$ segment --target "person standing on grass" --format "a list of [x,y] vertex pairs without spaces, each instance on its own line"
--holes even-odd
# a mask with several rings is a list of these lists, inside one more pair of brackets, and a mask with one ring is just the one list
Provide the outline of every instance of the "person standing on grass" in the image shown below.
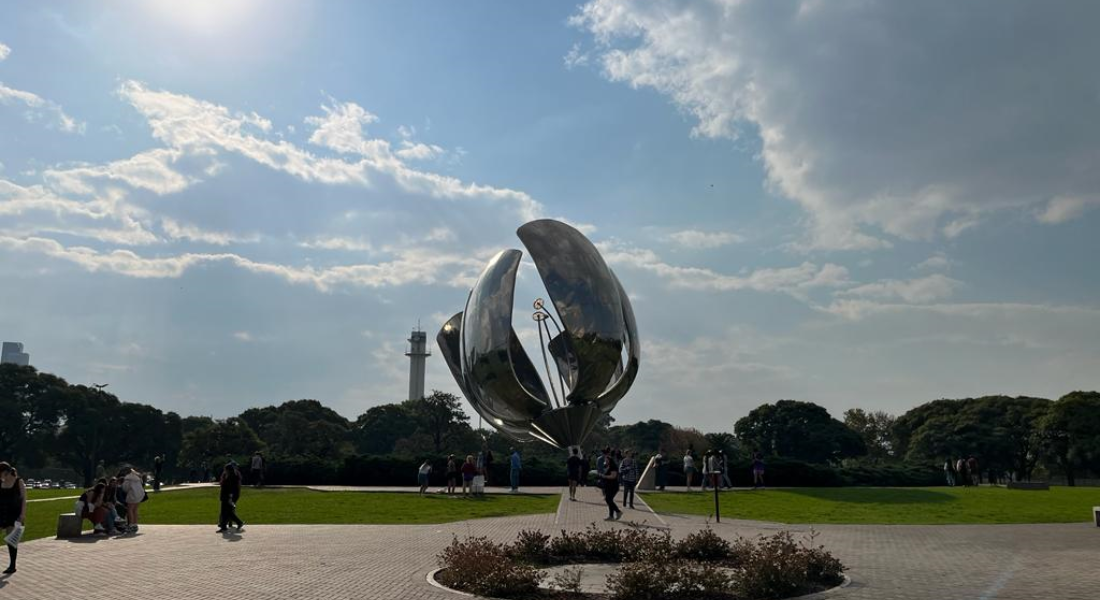
[[955,463],[957,479],[961,482],[964,487],[969,487],[969,481],[966,466],[967,464],[965,459],[959,458]]
[[430,474],[432,470],[432,466],[429,459],[426,459],[420,466],[418,470],[418,482],[420,487],[419,493],[422,497],[429,486]]
[[238,532],[243,531],[244,524],[235,511],[241,494],[241,474],[235,463],[229,462],[224,468],[219,480],[220,490],[219,494],[221,506],[217,533],[225,533],[230,525],[235,524]]
[[686,491],[692,491],[692,483],[695,471],[695,462],[692,450],[690,448],[685,454],[683,460],[683,465],[686,482]]
[[265,463],[264,458],[261,452],[256,451],[251,459],[250,468],[250,477],[253,487],[262,487],[263,483],[263,478]]
[[619,468],[609,453],[605,458],[605,468],[604,473],[600,476],[602,480],[601,486],[607,506],[609,510],[609,517],[605,520],[610,521],[617,520],[622,517],[623,511],[615,504],[615,498],[619,489]]
[[566,462],[567,470],[567,478],[569,489],[569,498],[572,502],[576,500],[576,491],[581,478],[581,471],[583,468],[583,462],[579,455],[579,449],[573,446],[571,453]]
[[638,480],[638,470],[637,461],[634,457],[634,451],[627,449],[624,454],[624,457],[621,463],[620,471],[624,496],[623,501],[624,506],[634,509],[635,488]]
[[752,466],[753,474],[753,489],[760,489],[765,487],[764,475],[765,469],[765,465],[761,452],[755,452],[754,454]]
[[446,468],[447,492],[448,495],[454,495],[458,476],[458,467],[453,454],[449,454],[447,459]]
[[463,497],[468,496],[468,492],[472,492],[472,483],[474,478],[478,473],[478,468],[476,467],[473,455],[468,455],[464,463],[461,468],[462,480],[462,493]]
[[519,484],[520,474],[522,467],[520,452],[517,448],[512,448],[512,451],[510,459],[510,476],[511,492],[518,492],[519,488]]
[[971,478],[972,485],[979,486],[981,482],[981,476],[977,460],[972,454],[967,460],[967,470]]
[[161,477],[163,469],[164,460],[163,455],[157,455],[154,459],[154,477],[153,486],[155,492],[159,492],[161,485]]
[[[18,475],[16,469],[6,462],[0,462],[0,527],[4,532],[5,537],[13,531],[17,524],[21,527],[26,523],[26,508],[27,496],[25,483]],[[16,573],[16,566],[18,550],[17,545],[7,544],[10,562],[9,566],[3,573],[8,575]]]
[[947,485],[950,487],[955,487],[955,471],[953,462],[949,457],[945,462],[943,468],[944,473]]
[[126,467],[118,474],[122,479],[122,487],[125,493],[127,510],[127,533],[138,533],[139,509],[141,503],[145,498],[144,482],[140,473],[131,467]]

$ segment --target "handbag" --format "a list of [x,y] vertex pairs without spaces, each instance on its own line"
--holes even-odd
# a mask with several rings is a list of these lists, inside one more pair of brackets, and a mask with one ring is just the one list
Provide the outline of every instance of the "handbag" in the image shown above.
[[16,522],[11,533],[8,534],[4,539],[5,543],[13,548],[17,547],[23,535],[25,528],[22,522]]

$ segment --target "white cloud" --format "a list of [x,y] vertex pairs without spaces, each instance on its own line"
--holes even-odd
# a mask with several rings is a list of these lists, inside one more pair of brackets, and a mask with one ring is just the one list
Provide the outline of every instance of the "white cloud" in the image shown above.
[[612,243],[603,243],[599,245],[607,264],[644,270],[656,274],[674,287],[697,290],[724,291],[750,290],[760,292],[776,292],[789,294],[798,298],[805,298],[808,291],[817,288],[833,288],[849,285],[848,272],[845,267],[830,263],[820,266],[807,262],[794,267],[757,269],[744,276],[723,274],[705,268],[676,266],[663,262],[657,254],[650,250],[623,246]]
[[940,274],[933,274],[926,277],[909,280],[886,280],[862,285],[838,292],[838,295],[854,296],[864,298],[887,299],[899,299],[905,302],[924,304],[948,298],[961,286],[962,282]]
[[401,140],[401,146],[395,153],[398,157],[408,160],[430,160],[435,159],[445,154],[445,149],[435,144],[414,143],[407,140]]
[[[1053,223],[1080,212],[1081,200],[1053,200],[1091,196],[1100,185],[1100,171],[1093,168],[1100,123],[1090,118],[1095,102],[1093,57],[1100,53],[1100,36],[1082,24],[1100,20],[1100,5],[1086,3],[1009,1],[886,3],[851,0],[786,2],[709,0],[652,3],[638,0],[592,0],[571,21],[591,33],[597,44],[598,60],[609,79],[662,92],[695,119],[694,135],[735,138],[745,130],[760,134],[760,155],[772,190],[796,201],[811,215],[811,246],[831,248],[871,248],[887,246],[886,234],[914,240],[958,235],[993,212],[1038,206],[1053,201],[1040,220]],[[1059,31],[1055,39],[1029,44],[1048,31]]]
[[195,225],[182,223],[164,216],[161,220],[161,228],[170,239],[177,240],[184,240],[222,246],[240,243],[254,243],[260,241],[260,236],[256,234],[241,235],[225,232],[205,230]]
[[11,52],[10,47],[0,42],[0,61],[4,60],[9,56]]
[[334,250],[360,252],[373,252],[373,247],[369,240],[362,238],[352,238],[340,236],[323,236],[310,240],[304,241],[299,243],[299,247],[314,249]]
[[135,188],[147,189],[161,195],[179,192],[195,181],[173,169],[171,165],[181,158],[181,152],[177,150],[159,148],[139,153],[126,159],[111,162],[103,165],[85,166],[63,169],[48,169],[42,173],[44,180],[60,193],[91,194],[97,190],[96,180],[114,180],[121,181]]
[[24,104],[27,108],[26,117],[32,122],[47,118],[52,126],[66,133],[76,133],[83,134],[86,128],[86,124],[71,117],[65,113],[61,106],[56,103],[41,97],[33,93],[9,87],[0,82],[0,105]]
[[456,256],[450,253],[438,253],[422,248],[410,248],[398,251],[392,261],[370,264],[343,265],[326,268],[302,267],[254,261],[232,253],[205,254],[189,253],[165,257],[147,258],[128,250],[99,251],[86,247],[66,247],[55,240],[35,237],[21,239],[0,235],[0,248],[40,254],[74,263],[91,272],[108,272],[136,278],[178,278],[191,268],[214,263],[227,263],[250,272],[277,276],[292,284],[310,285],[325,293],[342,286],[374,288],[398,286],[416,283],[426,285],[439,284],[462,288],[472,285],[483,265],[478,258]]
[[955,262],[940,250],[928,258],[915,266],[914,268],[918,270],[942,270],[950,268]]
[[325,115],[306,118],[306,122],[315,128],[308,141],[314,145],[359,158],[352,162],[337,158],[319,157],[284,140],[274,142],[257,135],[271,129],[271,123],[256,114],[233,113],[224,107],[183,95],[149,89],[139,82],[127,81],[120,87],[119,94],[136,108],[148,121],[155,137],[172,147],[190,154],[212,150],[238,153],[268,167],[286,172],[303,180],[332,184],[370,185],[372,175],[385,175],[404,191],[447,200],[479,200],[510,205],[524,222],[537,218],[543,213],[542,205],[524,192],[462,181],[457,178],[411,168],[392,150],[387,140],[366,138],[364,127],[378,118],[353,102],[321,106]]
[[1086,212],[1100,205],[1100,196],[1060,196],[1050,200],[1046,205],[1036,216],[1037,220],[1046,224],[1060,224],[1077,218]]
[[665,239],[682,247],[692,249],[711,249],[733,244],[743,243],[746,239],[738,234],[730,232],[708,232],[696,230],[685,230],[668,234]]
[[254,341],[254,338],[250,332],[246,331],[239,331],[232,334],[232,335],[236,340],[244,342],[250,342]]

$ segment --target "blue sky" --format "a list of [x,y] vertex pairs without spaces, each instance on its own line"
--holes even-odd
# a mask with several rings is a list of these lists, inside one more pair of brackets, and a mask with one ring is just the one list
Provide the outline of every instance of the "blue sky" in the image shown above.
[[[853,406],[899,412],[929,399],[997,393],[1047,396],[1097,387],[1100,359],[1096,228],[1100,223],[1100,123],[1093,118],[1100,96],[1095,70],[1097,6],[1022,2],[922,3],[594,0],[586,4],[191,1],[8,4],[0,11],[0,339],[23,341],[35,365],[79,383],[108,382],[118,396],[187,414],[230,416],[250,406],[314,397],[353,418],[372,405],[404,399],[407,371],[403,339],[418,320],[432,333],[461,306],[481,267],[498,249],[521,246],[513,231],[531,217],[561,218],[582,228],[600,248],[634,299],[644,350],[640,379],[614,415],[623,422],[655,417],[709,431],[722,429],[760,403],[788,397],[818,402],[837,415]],[[518,282],[516,326],[528,345],[538,338],[525,310],[542,291],[530,265]],[[429,359],[428,387],[458,392],[439,357]]]

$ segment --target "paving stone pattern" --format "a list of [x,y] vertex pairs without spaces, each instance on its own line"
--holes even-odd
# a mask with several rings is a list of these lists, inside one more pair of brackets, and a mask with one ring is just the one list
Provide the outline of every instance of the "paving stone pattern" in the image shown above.
[[[21,546],[19,573],[0,579],[0,599],[37,600],[114,600],[135,595],[149,600],[274,599],[306,600],[460,598],[427,585],[424,574],[435,567],[435,555],[454,535],[479,534],[507,541],[523,528],[580,529],[595,521],[601,527],[625,527],[624,523],[605,523],[606,509],[595,488],[581,488],[578,502],[561,501],[555,514],[488,519],[440,525],[291,525],[249,526],[243,534],[224,537],[213,532],[216,526],[144,526],[137,536],[107,539],[37,540]],[[1046,525],[915,526],[816,526],[818,540],[846,562],[853,584],[829,595],[830,599],[900,600],[919,599],[954,600],[1095,600],[1100,598],[1100,530],[1089,523]],[[811,527],[725,520],[711,527],[724,536],[768,534],[785,529],[807,533]],[[706,519],[665,514],[663,520],[677,538],[705,525]],[[639,504],[624,519],[659,527],[664,524]],[[247,500],[240,512],[247,521]]]

